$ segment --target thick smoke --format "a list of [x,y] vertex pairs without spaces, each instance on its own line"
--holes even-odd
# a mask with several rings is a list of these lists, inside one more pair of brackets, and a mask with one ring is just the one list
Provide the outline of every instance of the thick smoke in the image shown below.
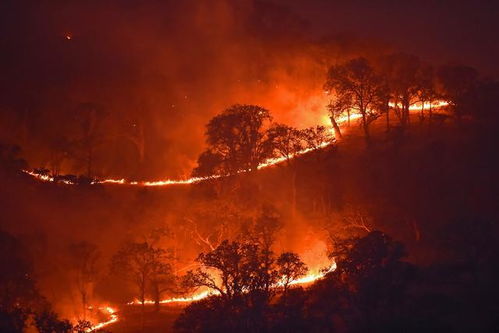
[[[21,145],[32,167],[51,167],[55,150],[62,149],[65,154],[60,168],[62,173],[85,173],[85,164],[75,146],[64,150],[60,143],[64,139],[71,141],[78,133],[75,114],[82,103],[98,104],[106,114],[101,130],[101,139],[96,147],[94,171],[97,175],[149,179],[182,177],[189,174],[204,143],[204,126],[211,117],[234,103],[258,104],[271,110],[276,120],[302,127],[325,122],[327,98],[322,93],[324,74],[329,63],[370,47],[336,40],[320,43],[310,41],[306,23],[286,8],[266,1],[251,0],[239,1],[218,0],[214,1],[84,1],[57,1],[32,4],[31,9],[17,12],[15,4],[11,9],[10,28],[22,30],[5,40],[13,54],[3,56],[12,62],[4,82],[2,114],[6,129],[3,139]],[[134,139],[141,134],[141,149]]]

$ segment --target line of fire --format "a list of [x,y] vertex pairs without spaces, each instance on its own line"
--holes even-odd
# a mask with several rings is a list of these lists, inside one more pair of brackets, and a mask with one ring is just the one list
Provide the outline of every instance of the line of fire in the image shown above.
[[372,1],[272,0],[197,0],[21,1],[7,0],[0,7],[0,311],[0,333],[203,333],[234,332],[238,333],[499,332],[499,173],[499,63],[498,22],[499,3],[461,0],[439,3],[380,0],[375,7]]

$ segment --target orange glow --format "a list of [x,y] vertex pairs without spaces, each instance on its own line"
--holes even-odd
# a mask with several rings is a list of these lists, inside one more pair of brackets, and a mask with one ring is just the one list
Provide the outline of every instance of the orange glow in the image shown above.
[[102,306],[104,307],[99,307],[99,310],[108,314],[110,319],[104,322],[99,323],[94,326],[90,329],[89,328],[89,332],[103,328],[109,325],[118,321],[119,319],[118,315],[116,310],[108,306]]
[[[326,270],[322,270],[320,269],[315,272],[311,272],[305,276],[301,278],[295,280],[290,283],[290,285],[300,285],[309,284],[318,280],[322,278],[327,274],[335,270],[336,268],[336,262],[333,261],[330,267]],[[168,299],[161,300],[159,304],[183,303],[187,303],[195,301],[198,301],[213,295],[218,295],[218,292],[212,291],[204,291],[193,295],[185,297],[176,297]],[[127,305],[138,305],[142,304],[139,300],[135,299],[135,300],[127,303]],[[145,300],[144,304],[154,304],[154,300]],[[276,288],[281,287],[283,283],[280,281],[273,287]]]
[[[134,186],[157,187],[175,185],[186,185],[220,178],[223,176],[217,175],[210,175],[212,176],[200,177],[194,177],[186,179],[181,179],[173,180],[169,179],[156,181],[144,181],[140,182],[134,181],[128,181],[124,179],[109,179],[97,180],[91,183],[94,184],[109,184]],[[54,177],[47,175],[39,174],[33,171],[23,170],[23,172],[43,182],[55,182]],[[285,162],[286,158],[284,157],[278,157],[269,159],[258,166],[258,169],[261,169]],[[346,128],[344,125],[348,120],[348,115],[343,115],[336,119],[343,132]],[[444,101],[437,101],[431,104],[431,108],[438,108],[449,105]],[[314,150],[314,148],[307,148],[291,156],[291,158],[305,154]],[[354,113],[352,109],[350,116],[350,120],[355,120],[361,118],[360,113]],[[417,104],[410,106],[410,111],[417,111],[421,110],[421,104]],[[326,143],[316,149],[321,149],[334,143],[334,139],[331,143]],[[329,119],[327,116],[323,116],[322,120],[323,124],[327,123]],[[61,182],[67,185],[75,185],[71,182],[66,180]],[[425,103],[423,109],[430,109],[430,103]],[[395,106],[393,103],[390,103],[391,108]],[[335,132],[331,129],[333,136]]]
[[[312,272],[301,278],[295,280],[290,283],[290,285],[304,285],[312,283],[322,278],[327,274],[335,270],[336,268],[336,264],[334,260],[330,267],[326,270],[317,270],[316,272]],[[177,297],[161,300],[160,304],[188,303],[201,300],[213,295],[217,295],[219,292],[208,291],[204,291],[185,297]],[[103,306],[98,309],[109,314],[109,320],[97,324],[89,331],[103,328],[118,321],[119,317],[116,310],[108,306]],[[135,299],[135,300],[127,303],[127,305],[139,305],[143,304],[139,300]],[[144,304],[149,305],[155,304],[154,300],[145,300]],[[276,288],[281,287],[283,284],[282,280],[273,287]]]

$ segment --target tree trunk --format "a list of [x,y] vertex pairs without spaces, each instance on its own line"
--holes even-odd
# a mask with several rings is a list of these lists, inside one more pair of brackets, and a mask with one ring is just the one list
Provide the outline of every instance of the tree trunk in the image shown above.
[[404,121],[404,125],[408,127],[409,127],[410,123],[410,109],[409,111],[410,104],[408,99],[404,99],[403,105]]
[[367,116],[365,111],[363,111],[362,114],[362,124],[365,136],[366,141],[369,145],[370,141],[369,129],[367,121]]
[[330,118],[330,119],[334,129],[335,135],[335,137],[342,138],[342,134],[341,133],[340,128],[335,119],[332,115]]
[[347,126],[350,127],[350,110],[348,107],[347,112]]

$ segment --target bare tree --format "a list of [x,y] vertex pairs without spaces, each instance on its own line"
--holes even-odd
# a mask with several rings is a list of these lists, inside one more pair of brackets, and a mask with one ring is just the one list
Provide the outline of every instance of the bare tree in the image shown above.
[[249,214],[235,204],[226,200],[218,199],[205,202],[201,202],[193,206],[191,205],[184,216],[182,216],[179,224],[196,244],[200,246],[201,251],[213,250],[225,239],[233,239],[238,232],[241,222],[250,218]]
[[449,102],[450,106],[456,117],[457,122],[460,124],[463,113],[462,103],[467,94],[477,85],[478,73],[474,68],[465,66],[453,65],[448,65],[438,68],[437,73],[438,82],[439,82],[442,93],[444,99]]

